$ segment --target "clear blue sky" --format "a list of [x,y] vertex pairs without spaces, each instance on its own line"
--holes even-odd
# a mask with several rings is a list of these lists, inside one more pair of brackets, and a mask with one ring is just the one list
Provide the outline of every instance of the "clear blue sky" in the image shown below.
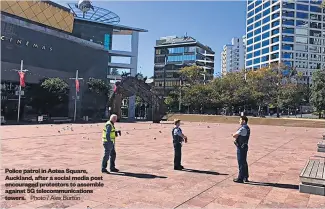
[[[177,2],[169,1],[162,2],[148,1],[93,1],[93,5],[111,10],[120,16],[121,20],[119,24],[134,27],[148,29],[148,33],[140,33],[138,70],[147,76],[152,76],[154,67],[154,51],[155,41],[161,37],[176,35],[181,36],[186,33],[195,38],[202,43],[211,47],[216,52],[215,61],[215,72],[220,72],[220,55],[223,45],[231,43],[231,37],[240,37],[245,34],[246,1],[209,1],[205,2],[193,1],[181,1]],[[130,49],[125,47],[131,43],[123,38],[118,38],[113,41],[113,47],[118,46],[122,49]],[[61,1],[54,1],[63,5],[65,4]]]

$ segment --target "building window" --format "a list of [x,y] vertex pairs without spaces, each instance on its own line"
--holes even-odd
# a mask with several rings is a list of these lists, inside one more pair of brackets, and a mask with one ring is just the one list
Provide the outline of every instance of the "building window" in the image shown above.
[[290,26],[294,26],[295,24],[294,20],[284,19],[282,19],[282,24],[285,25]]
[[276,11],[276,10],[280,9],[280,5],[279,4],[272,7],[272,12]]
[[247,34],[247,39],[251,39],[249,38],[253,37],[253,32],[251,32]]
[[259,35],[254,38],[254,42],[257,42],[261,40],[261,36]]
[[298,20],[296,20],[296,26],[299,27],[304,28],[308,28],[308,21]]
[[267,56],[264,56],[261,58],[261,62],[269,61],[269,55],[265,55]]
[[271,48],[272,53],[274,51],[280,50],[279,49],[279,45],[273,45]]
[[303,11],[307,11],[308,13],[309,9],[309,5],[307,5],[297,4],[297,10]]
[[294,37],[292,36],[282,36],[282,41],[289,42],[294,42]]
[[276,27],[276,26],[280,25],[280,21],[279,20],[277,21],[272,22],[272,27]]
[[264,33],[262,35],[262,39],[270,38],[269,37],[269,32]]
[[178,54],[176,53],[180,54],[178,53],[184,53],[184,47],[179,47],[175,48],[168,48],[169,55],[170,54]]
[[284,52],[283,54],[282,52],[282,58],[291,59],[293,59],[293,53]]
[[268,47],[263,49],[262,50],[262,54],[270,53],[269,52],[269,48]]
[[295,50],[298,51],[308,52],[308,47],[309,46],[305,45],[296,44],[295,46]]
[[270,29],[270,25],[268,24],[262,27],[262,31],[266,31]]
[[295,4],[293,3],[283,2],[283,8],[291,9],[295,9]]
[[295,15],[295,12],[293,11],[283,11],[283,16],[286,17],[292,17],[292,19]]
[[254,27],[253,26],[253,25],[247,27],[247,32],[248,32],[252,31]]
[[303,28],[296,28],[296,35],[306,35],[307,37],[308,33],[308,30]]
[[156,55],[160,55],[161,54],[161,50],[160,49],[156,49],[155,52]]
[[287,50],[293,50],[294,48],[293,49],[293,44],[282,44],[282,49]]
[[254,64],[259,64],[260,62],[260,58],[255,58],[254,60]]
[[278,34],[279,34],[279,29],[276,29],[272,30],[272,36]]
[[270,8],[269,8],[264,11],[263,12],[263,17],[265,17],[269,15],[270,13]]
[[292,34],[294,34],[294,28],[289,28],[283,27],[282,30],[283,33]]
[[270,16],[267,17],[262,20],[263,24],[270,22]]
[[262,44],[258,43],[254,45],[254,50],[258,49],[262,46],[260,45]]
[[252,65],[252,60],[248,60],[250,61],[246,61],[246,66],[248,66]]
[[262,14],[259,14],[255,16],[255,21],[258,21],[260,18],[261,20]]
[[308,13],[297,12],[297,18],[304,19],[309,19],[309,17]]
[[272,44],[278,42],[279,42],[279,37],[278,36],[271,39]]
[[321,7],[319,6],[310,6],[310,12],[312,12],[321,13],[322,11]]
[[254,25],[255,28],[259,27],[260,25],[261,27],[261,21],[257,21]]
[[264,1],[263,8],[264,9],[270,6],[270,1]]
[[276,18],[280,17],[280,13],[278,12],[279,13],[272,14],[272,19],[276,19]]
[[271,60],[273,60],[279,58],[279,53],[273,53],[275,54],[271,54]]
[[254,31],[254,35],[260,34],[261,32],[261,28],[259,28]]
[[260,56],[260,50],[256,51],[254,53],[254,57]]
[[262,42],[262,47],[268,46],[269,44],[269,40],[266,40]]
[[297,43],[301,43],[308,44],[308,38],[306,37],[302,37],[296,36],[296,41]]
[[253,16],[254,15],[254,11],[252,11],[248,13],[247,18],[249,18]]

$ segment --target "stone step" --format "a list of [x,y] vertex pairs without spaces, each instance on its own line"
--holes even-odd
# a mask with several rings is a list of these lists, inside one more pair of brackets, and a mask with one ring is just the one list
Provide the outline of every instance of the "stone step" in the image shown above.
[[316,186],[314,185],[302,184],[302,182],[299,186],[299,192],[304,193],[313,194],[318,195],[325,196],[325,187],[321,186]]
[[318,148],[325,148],[325,141],[320,141],[322,142],[318,142],[317,145]]

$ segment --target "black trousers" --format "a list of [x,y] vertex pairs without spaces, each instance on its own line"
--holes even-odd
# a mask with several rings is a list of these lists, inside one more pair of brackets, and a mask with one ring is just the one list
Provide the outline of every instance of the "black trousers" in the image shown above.
[[104,149],[104,156],[102,162],[102,171],[107,169],[107,161],[110,160],[110,169],[116,168],[115,167],[115,163],[116,155],[115,146],[112,141],[108,141],[103,143]]
[[237,157],[239,169],[238,179],[244,180],[242,179],[247,178],[249,177],[248,168],[247,159],[248,145],[244,145],[243,147],[237,147]]
[[182,144],[178,142],[174,142],[173,145],[174,143],[174,165],[175,169],[176,167],[180,167],[181,165],[182,149]]

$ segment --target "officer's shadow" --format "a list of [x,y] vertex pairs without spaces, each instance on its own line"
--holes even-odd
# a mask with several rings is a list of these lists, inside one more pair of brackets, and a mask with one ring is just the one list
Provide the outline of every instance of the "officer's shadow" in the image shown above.
[[252,181],[245,183],[247,184],[259,186],[266,186],[279,188],[288,189],[298,190],[299,188],[299,186],[298,185],[288,184],[275,183],[259,182]]
[[123,172],[115,172],[113,173],[109,173],[112,175],[117,175],[130,177],[139,178],[147,179],[162,178],[168,178],[164,176],[159,176],[151,174],[139,173]]
[[207,171],[201,170],[191,169],[185,168],[180,171],[182,171],[196,173],[204,174],[213,175],[229,175],[227,174],[221,173],[213,171]]

